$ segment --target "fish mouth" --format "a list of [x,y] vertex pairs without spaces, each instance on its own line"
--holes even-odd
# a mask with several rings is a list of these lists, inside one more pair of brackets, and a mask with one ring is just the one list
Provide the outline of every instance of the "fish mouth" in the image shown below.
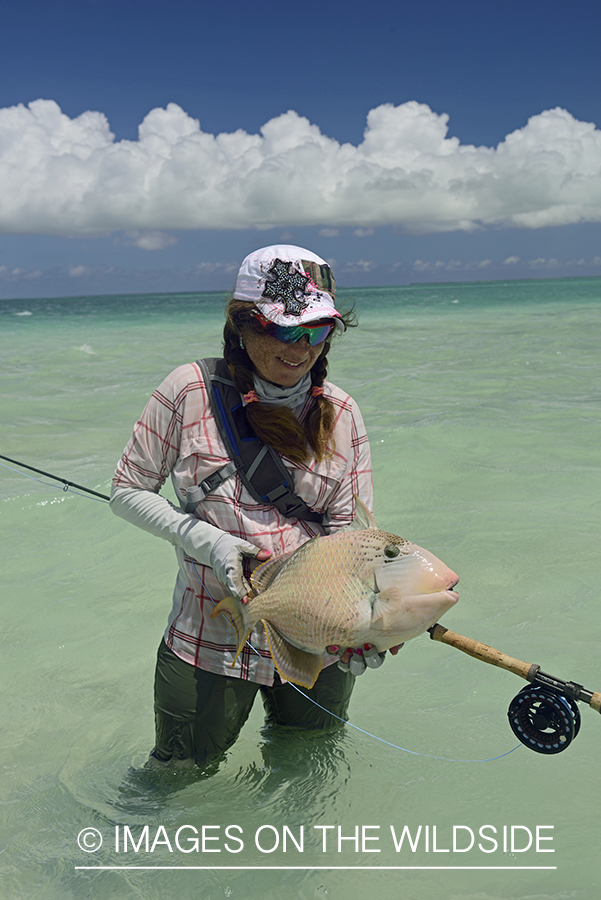
[[453,590],[460,580],[458,576],[454,573],[452,573],[453,576],[451,580],[449,581],[447,589],[445,593],[452,599],[456,602],[459,598],[459,593]]

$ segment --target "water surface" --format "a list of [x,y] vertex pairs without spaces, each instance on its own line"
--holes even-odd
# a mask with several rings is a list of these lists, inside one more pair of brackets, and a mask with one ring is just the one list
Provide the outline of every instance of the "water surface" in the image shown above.
[[[601,739],[600,716],[581,704],[581,732],[564,753],[546,757],[519,746],[507,723],[507,708],[523,681],[422,636],[379,670],[358,680],[351,708],[351,722],[391,743],[382,743],[351,727],[330,735],[283,735],[264,732],[260,703],[219,771],[200,779],[196,772],[143,773],[152,738],[153,659],[166,621],[175,571],[172,548],[112,516],[103,503],[40,484],[2,466],[0,473],[2,619],[0,664],[3,712],[0,877],[3,897],[43,900],[154,898],[344,898],[363,895],[411,900],[502,900],[598,898],[599,823],[595,775]],[[361,324],[342,338],[332,356],[331,377],[360,403],[373,445],[376,517],[380,525],[431,549],[460,574],[461,599],[443,624],[593,690],[601,690],[598,568],[601,527],[600,416],[601,279],[366,288],[353,292]],[[166,373],[181,362],[220,352],[223,294],[0,301],[1,453],[106,493],[115,464],[146,399]],[[76,837],[90,827],[102,834],[103,846],[95,853],[80,850]],[[199,869],[81,870],[82,866],[205,866]],[[524,848],[539,825],[539,851]],[[140,848],[122,847],[126,826]],[[414,842],[394,847],[406,825]],[[262,866],[305,867],[265,871]]]

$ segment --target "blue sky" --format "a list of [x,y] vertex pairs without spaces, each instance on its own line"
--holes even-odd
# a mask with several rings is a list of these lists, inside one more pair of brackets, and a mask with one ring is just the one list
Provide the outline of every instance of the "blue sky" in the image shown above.
[[241,257],[257,246],[284,241],[305,245],[333,262],[338,285],[401,284],[409,282],[601,275],[601,97],[598,41],[601,13],[592,0],[570,4],[553,0],[423,2],[305,2],[301,4],[139,0],[3,0],[3,51],[0,61],[0,297],[159,291],[229,289]]

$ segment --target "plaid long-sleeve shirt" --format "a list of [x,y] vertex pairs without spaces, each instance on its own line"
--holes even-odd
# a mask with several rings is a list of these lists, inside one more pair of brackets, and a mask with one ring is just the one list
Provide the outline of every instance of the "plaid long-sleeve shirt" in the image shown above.
[[[141,416],[118,465],[113,484],[158,493],[169,474],[180,498],[183,490],[201,482],[229,461],[211,410],[208,394],[198,365],[188,363],[171,372],[153,394]],[[224,616],[210,617],[214,604],[229,593],[216,579],[212,569],[189,558],[180,547],[176,547],[179,570],[164,641],[181,659],[208,671],[272,685],[273,673],[266,637],[260,623],[249,638],[258,655],[246,645],[233,668],[230,668],[236,653],[235,631]],[[323,389],[337,411],[333,436],[334,452],[321,462],[311,461],[306,465],[295,463],[284,457],[286,466],[294,472],[294,489],[314,511],[329,513],[328,533],[351,523],[355,515],[355,493],[369,508],[373,506],[372,472],[369,444],[361,415],[352,398],[327,381]],[[277,555],[294,549],[325,530],[316,524],[282,516],[274,507],[257,504],[236,474],[206,497],[191,515]],[[309,398],[300,415],[301,419],[315,401]]]

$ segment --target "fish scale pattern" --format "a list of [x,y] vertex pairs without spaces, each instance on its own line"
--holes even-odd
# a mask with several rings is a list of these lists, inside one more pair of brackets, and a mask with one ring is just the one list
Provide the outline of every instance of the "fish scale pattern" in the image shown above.
[[327,538],[316,538],[306,543],[278,566],[278,560],[270,561],[253,572],[252,585],[259,593],[248,605],[247,610],[253,619],[268,621],[295,646],[315,652],[333,643],[352,644],[370,628],[371,614],[375,595],[374,568],[386,564],[385,548],[392,546],[409,553],[410,543],[395,535],[374,529],[361,531],[340,532]]

